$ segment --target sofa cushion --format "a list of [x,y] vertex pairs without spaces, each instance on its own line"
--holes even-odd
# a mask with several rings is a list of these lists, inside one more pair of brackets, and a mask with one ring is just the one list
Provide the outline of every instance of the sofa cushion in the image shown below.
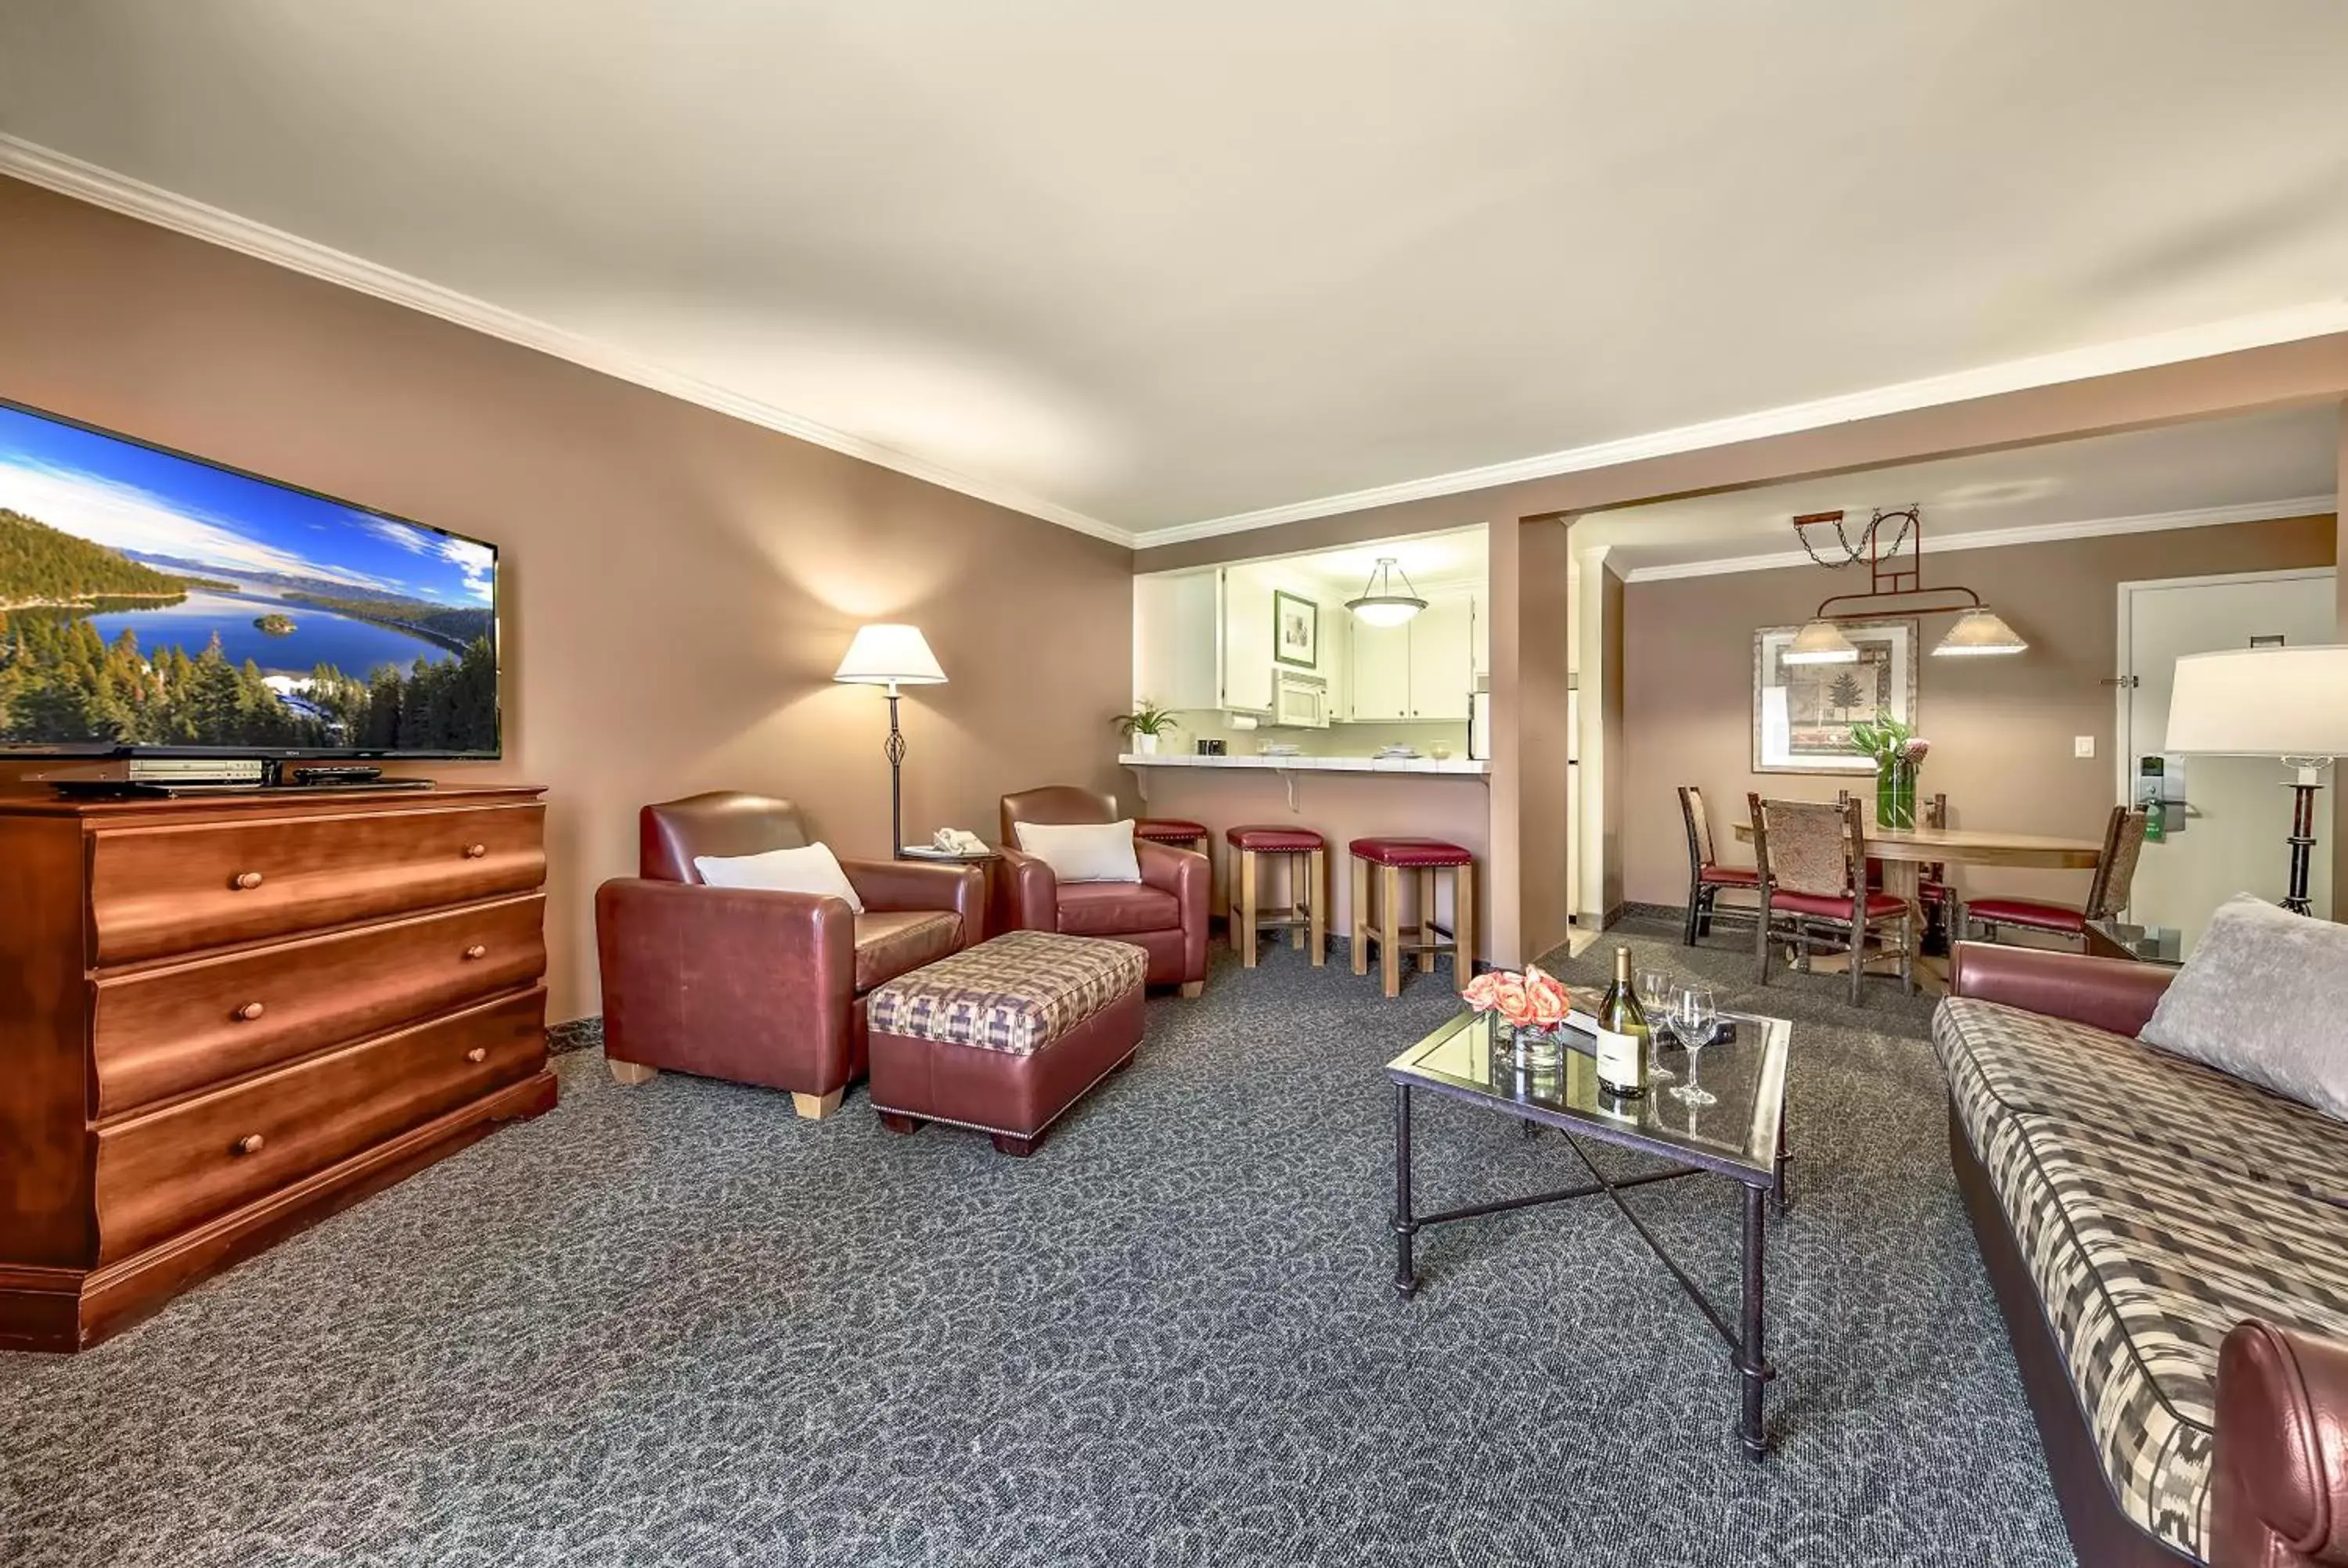
[[869,1027],[875,1033],[1023,1055],[1035,1053],[1144,983],[1147,958],[1139,948],[1120,942],[1091,940],[1037,931],[1016,931],[1004,934],[881,987],[868,1000]]
[[2339,1048],[2343,1020],[2348,1020],[2348,927],[2293,914],[2245,893],[2221,904],[2185,966],[2163,996],[2140,1036],[2146,1042],[2254,1082],[2341,1119],[2348,1120],[2348,1054]]
[[854,989],[860,993],[952,954],[962,942],[962,921],[956,914],[932,911],[871,912],[856,916],[854,923]]
[[1172,892],[1139,883],[1062,883],[1058,888],[1058,921],[1061,931],[1072,935],[1105,937],[1179,928],[1181,925],[1180,905]]
[[2335,1338],[2348,1337],[2348,1209],[2293,1194],[2254,1178],[2187,1167],[2134,1139],[2058,1115],[2025,1111],[1998,1115],[1987,1147],[1977,1131],[1972,1139],[2030,1271],[2114,1491],[2127,1515],[2157,1537],[2195,1558],[2206,1557],[2219,1350],[2227,1332],[2248,1317]]
[[2147,1048],[2133,1039],[2076,1022],[1974,999],[1951,998],[1941,1004],[1933,1018],[1933,1037],[1955,1105],[1979,1149],[1986,1121],[1999,1112],[2040,1112],[2069,1117],[2134,1140],[2168,1157],[2233,1175],[2262,1179],[2300,1194],[2348,1207],[2348,1126],[2220,1072]]

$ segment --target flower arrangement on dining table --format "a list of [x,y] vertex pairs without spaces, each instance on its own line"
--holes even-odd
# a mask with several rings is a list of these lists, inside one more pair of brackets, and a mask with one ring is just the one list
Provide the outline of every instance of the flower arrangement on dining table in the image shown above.
[[1877,774],[1876,821],[1879,827],[1912,828],[1916,825],[1915,807],[1917,777],[1930,749],[1930,742],[1915,734],[1912,727],[1886,711],[1879,712],[1874,721],[1852,724],[1849,733],[1853,748],[1874,760]]

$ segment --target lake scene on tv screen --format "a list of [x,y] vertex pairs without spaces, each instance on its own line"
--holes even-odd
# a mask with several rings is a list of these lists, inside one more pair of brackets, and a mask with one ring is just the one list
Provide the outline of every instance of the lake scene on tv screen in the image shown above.
[[0,744],[25,746],[147,746],[489,753],[498,750],[493,550],[489,546],[0,405]]

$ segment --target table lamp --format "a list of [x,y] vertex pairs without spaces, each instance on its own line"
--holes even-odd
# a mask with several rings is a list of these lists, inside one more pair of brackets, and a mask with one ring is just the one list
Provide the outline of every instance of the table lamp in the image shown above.
[[2295,771],[2287,909],[2310,915],[2308,886],[2311,854],[2314,842],[2314,799],[2322,769],[2348,752],[2348,645],[2235,649],[2180,657],[2177,661],[2164,750],[2182,754],[2275,756]]
[[906,748],[899,722],[900,685],[944,684],[947,678],[919,629],[911,625],[878,623],[860,627],[835,673],[835,682],[885,686],[889,711],[889,734],[883,749],[891,766],[891,858],[902,856],[901,771]]

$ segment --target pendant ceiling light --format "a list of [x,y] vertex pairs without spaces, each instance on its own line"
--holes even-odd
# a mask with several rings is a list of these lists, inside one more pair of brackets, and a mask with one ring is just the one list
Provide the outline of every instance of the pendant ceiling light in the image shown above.
[[[1832,596],[1823,601],[1782,658],[1791,663],[1855,662],[1859,653],[1835,624],[1891,614],[1957,613],[1957,621],[1932,650],[1933,656],[1989,656],[2024,653],[2029,645],[1972,590],[1963,587],[1925,588],[1921,581],[1921,521],[1920,506],[1890,510],[1878,508],[1855,540],[1847,533],[1842,511],[1797,516],[1792,522],[1805,550],[1814,561],[1831,569],[1866,562],[1870,571],[1869,591]],[[1834,528],[1839,559],[1828,559],[1811,540],[1807,528],[1827,526]]]
[[1964,612],[1931,651],[1934,656],[1985,656],[2018,653],[2026,651],[2027,645],[2003,619],[1986,607],[1977,607]]
[[1859,650],[1832,620],[1814,620],[1806,624],[1780,656],[1783,662],[1789,664],[1856,663],[1859,659]]
[[[1365,623],[1387,628],[1404,624],[1427,607],[1427,601],[1417,595],[1406,574],[1402,572],[1395,558],[1379,558],[1362,594],[1345,602],[1345,608]],[[1401,589],[1395,588],[1394,579],[1401,577]]]

